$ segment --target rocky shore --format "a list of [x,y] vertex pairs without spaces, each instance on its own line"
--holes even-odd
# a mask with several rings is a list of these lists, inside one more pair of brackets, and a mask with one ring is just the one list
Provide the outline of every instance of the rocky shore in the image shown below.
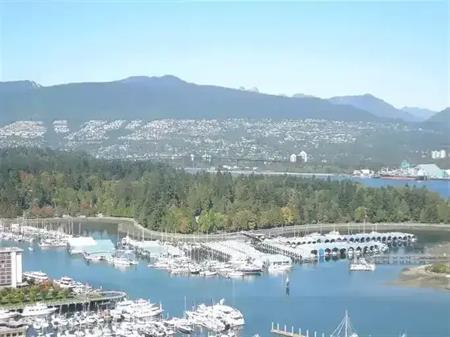
[[418,266],[420,267],[405,268],[400,274],[399,278],[393,282],[396,285],[412,287],[427,288],[431,288],[445,290],[450,290],[450,274],[432,272],[428,270],[431,265]]

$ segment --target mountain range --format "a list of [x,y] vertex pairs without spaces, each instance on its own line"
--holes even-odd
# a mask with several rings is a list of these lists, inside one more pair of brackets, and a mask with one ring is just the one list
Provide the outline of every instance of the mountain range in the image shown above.
[[138,76],[110,82],[73,83],[50,86],[43,86],[31,81],[0,82],[0,122],[4,123],[16,120],[45,120],[63,119],[79,121],[94,119],[156,119],[165,118],[190,119],[209,118],[213,119],[234,118],[278,118],[301,119],[308,118],[349,121],[374,121],[396,119],[412,122],[420,120],[411,108],[398,109],[380,99],[368,94],[359,96],[344,96],[325,99],[304,95],[296,95],[292,97],[280,96],[210,85],[200,85],[189,83],[171,75],[159,77]]

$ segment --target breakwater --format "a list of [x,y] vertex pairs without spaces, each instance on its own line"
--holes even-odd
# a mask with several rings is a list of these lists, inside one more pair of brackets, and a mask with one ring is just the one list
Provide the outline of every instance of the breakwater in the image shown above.
[[127,234],[131,237],[136,239],[174,241],[197,242],[244,239],[249,235],[278,236],[300,236],[316,232],[322,232],[336,230],[340,231],[344,234],[358,233],[376,231],[420,231],[424,230],[437,231],[446,231],[450,232],[450,224],[414,223],[341,223],[319,224],[308,224],[276,227],[256,230],[225,233],[204,234],[200,233],[192,234],[187,234],[163,232],[151,230],[142,226],[135,220],[131,218],[113,217],[68,217],[64,218],[29,219],[17,218],[12,219],[8,218],[0,219],[0,227],[9,225],[15,223],[51,229],[60,229],[67,233],[77,233],[79,230],[79,223],[83,222],[104,223],[113,223],[118,224],[118,231],[123,234]]

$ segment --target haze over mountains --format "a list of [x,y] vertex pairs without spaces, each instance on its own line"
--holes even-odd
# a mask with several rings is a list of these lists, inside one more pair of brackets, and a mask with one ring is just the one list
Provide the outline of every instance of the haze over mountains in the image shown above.
[[184,119],[265,118],[279,118],[300,119],[309,118],[348,121],[371,121],[397,119],[408,121],[417,121],[422,119],[410,109],[398,109],[380,99],[370,95],[334,97],[328,100],[305,95],[297,95],[293,97],[278,96],[255,92],[209,85],[199,85],[186,82],[174,76],[167,75],[160,77],[151,77],[139,76],[111,82],[83,83],[72,83],[45,87],[31,81],[0,82],[0,122],[4,123],[16,120],[45,120],[64,119],[78,121],[96,119],[158,119],[167,118]]
[[406,121],[416,121],[413,115],[406,111],[397,109],[390,104],[370,94],[363,94],[365,95],[345,96],[341,96],[333,97],[329,99],[332,103],[339,104],[350,105],[361,109],[369,112],[381,118],[392,119],[398,119]]

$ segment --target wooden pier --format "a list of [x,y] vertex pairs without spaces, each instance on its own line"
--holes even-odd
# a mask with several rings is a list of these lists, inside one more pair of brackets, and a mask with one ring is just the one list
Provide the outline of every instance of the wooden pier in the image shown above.
[[306,335],[302,334],[302,332],[300,328],[298,331],[294,331],[293,325],[289,331],[287,327],[285,324],[283,328],[279,326],[281,325],[272,323],[271,332],[272,334],[283,337],[309,337],[309,333],[307,330]]
[[320,334],[315,331],[313,332],[309,332],[309,330],[302,332],[302,329],[294,330],[294,326],[289,330],[285,324],[282,328],[279,324],[276,324],[272,323],[271,332],[271,333],[280,337],[325,337],[325,333]]

